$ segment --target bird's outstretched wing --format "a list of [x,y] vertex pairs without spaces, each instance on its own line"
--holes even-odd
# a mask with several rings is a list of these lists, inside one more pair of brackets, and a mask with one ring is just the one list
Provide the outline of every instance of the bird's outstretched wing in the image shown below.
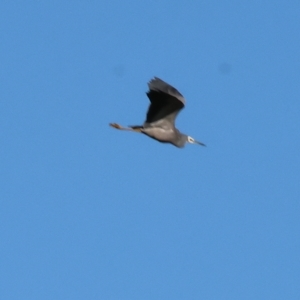
[[169,122],[173,124],[176,117],[180,110],[184,107],[185,103],[185,99],[180,93],[180,92],[170,85],[162,80],[156,77],[155,77],[148,83],[149,89],[147,95],[151,103],[148,110],[145,124],[155,122],[164,119]]

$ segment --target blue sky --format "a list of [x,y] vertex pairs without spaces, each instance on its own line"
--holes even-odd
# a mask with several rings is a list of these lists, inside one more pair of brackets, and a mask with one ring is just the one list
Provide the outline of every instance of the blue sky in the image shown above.
[[[0,5],[0,26],[1,30],[0,63],[1,94],[0,107],[0,239],[0,299],[6,299],[217,299],[273,299],[300,299],[300,119],[300,38],[300,1],[177,1],[111,1],[2,1]],[[177,125],[182,131],[207,144],[206,148],[188,144],[184,149],[159,143],[140,134],[116,131],[108,126],[109,121],[126,125],[143,123],[148,105],[147,82],[154,76],[158,76],[176,87],[186,97],[187,105],[178,118]]]

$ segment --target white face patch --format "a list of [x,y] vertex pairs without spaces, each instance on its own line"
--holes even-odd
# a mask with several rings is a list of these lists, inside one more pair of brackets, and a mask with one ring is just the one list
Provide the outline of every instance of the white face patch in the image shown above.
[[188,136],[188,142],[193,144],[195,141],[192,137]]

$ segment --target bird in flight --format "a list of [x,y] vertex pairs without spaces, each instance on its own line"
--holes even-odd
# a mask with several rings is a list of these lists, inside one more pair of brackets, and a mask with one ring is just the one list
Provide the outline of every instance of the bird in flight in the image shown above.
[[177,147],[182,148],[184,147],[186,143],[195,144],[206,146],[204,144],[187,135],[180,132],[175,126],[175,120],[178,114],[185,106],[185,99],[177,89],[160,79],[155,77],[148,82],[149,91],[146,93],[150,101],[150,104],[147,112],[146,119],[143,125],[124,127],[115,123],[108,124],[115,129],[139,132],[144,134],[162,143],[170,143]]

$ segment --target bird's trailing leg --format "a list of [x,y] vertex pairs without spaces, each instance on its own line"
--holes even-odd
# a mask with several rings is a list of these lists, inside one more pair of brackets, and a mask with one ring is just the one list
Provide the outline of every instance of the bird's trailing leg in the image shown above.
[[142,132],[142,126],[136,126],[128,127],[124,127],[116,123],[110,123],[109,125],[112,127],[116,129],[130,131],[138,132]]

